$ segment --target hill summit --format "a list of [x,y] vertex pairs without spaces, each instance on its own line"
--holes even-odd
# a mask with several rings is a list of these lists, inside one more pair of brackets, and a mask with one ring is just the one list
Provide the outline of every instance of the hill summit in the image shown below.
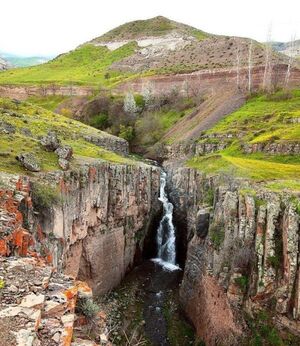
[[[176,22],[161,16],[145,20],[139,20],[123,24],[103,35],[81,45],[74,50],[61,55],[45,64],[28,68],[14,69],[0,74],[0,84],[24,84],[28,85],[45,84],[72,84],[107,87],[113,87],[127,80],[148,75],[159,75],[182,74],[205,70],[238,68],[248,66],[249,62],[249,53],[251,49],[251,66],[261,66],[265,64],[265,57],[266,49],[264,45],[247,38],[214,35],[184,24]],[[273,64],[287,63],[288,57],[273,51],[270,58]]]
[[158,16],[153,18],[145,20],[139,20],[126,23],[111,30],[103,35],[92,40],[90,43],[96,44],[102,42],[116,41],[125,40],[133,40],[141,38],[150,37],[157,37],[169,34],[176,32],[182,34],[180,35],[192,36],[196,38],[204,38],[212,36],[212,35],[200,30],[190,26],[174,21],[162,16]]

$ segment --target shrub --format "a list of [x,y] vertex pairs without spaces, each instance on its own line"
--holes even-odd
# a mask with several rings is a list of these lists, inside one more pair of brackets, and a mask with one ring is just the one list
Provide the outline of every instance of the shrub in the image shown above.
[[130,142],[133,140],[135,136],[134,129],[132,126],[128,126],[120,125],[120,130],[119,137],[120,137]]
[[102,130],[106,128],[107,128],[108,124],[108,115],[104,114],[100,114],[95,116],[90,120],[90,125],[98,129]]
[[145,101],[143,96],[139,94],[138,94],[134,96],[135,102],[137,107],[141,109],[143,109],[145,106]]
[[59,202],[60,198],[58,190],[49,185],[37,183],[38,182],[33,182],[31,190],[31,194],[33,205],[36,210],[41,210],[51,208],[51,206]]
[[78,300],[77,307],[77,311],[83,315],[89,320],[94,320],[97,315],[100,309],[99,307],[92,299],[88,298],[82,298]]
[[214,224],[210,227],[209,236],[210,234],[210,238],[214,246],[214,248],[219,249],[223,242],[225,237],[225,233],[224,226],[223,224],[219,225]]
[[213,206],[214,198],[214,192],[212,188],[209,188],[205,190],[204,197],[204,203],[205,203],[210,206]]
[[271,265],[274,269],[278,270],[280,267],[281,262],[279,256],[275,255],[273,256],[269,256],[267,260],[270,266]]
[[247,276],[242,275],[241,277],[235,278],[235,282],[239,287],[244,294],[247,291],[248,283],[249,280]]
[[60,110],[60,114],[66,117],[71,117],[72,115],[72,111],[68,108],[63,108]]

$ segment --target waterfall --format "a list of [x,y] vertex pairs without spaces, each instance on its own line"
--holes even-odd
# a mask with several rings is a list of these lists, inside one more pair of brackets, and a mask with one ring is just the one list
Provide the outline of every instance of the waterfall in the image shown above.
[[175,228],[173,224],[173,204],[169,201],[168,196],[166,190],[166,173],[162,171],[160,181],[160,193],[159,200],[163,205],[163,214],[159,226],[157,230],[157,236],[156,238],[158,251],[157,256],[158,257],[155,261],[162,264],[165,267],[170,270],[179,269],[176,265],[176,245]]

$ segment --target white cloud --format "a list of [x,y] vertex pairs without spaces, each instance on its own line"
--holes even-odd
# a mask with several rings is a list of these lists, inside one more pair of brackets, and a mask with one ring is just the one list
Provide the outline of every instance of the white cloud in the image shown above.
[[246,36],[262,41],[266,39],[268,27],[272,22],[272,40],[287,41],[295,34],[300,35],[300,0],[287,0],[283,2],[274,0],[203,0],[151,0],[147,1],[139,0],[11,0],[0,2],[0,50],[28,55],[49,55],[58,54],[73,49],[78,45],[99,35],[119,25],[132,20],[150,18],[157,15],[162,15],[212,33],[229,35]]

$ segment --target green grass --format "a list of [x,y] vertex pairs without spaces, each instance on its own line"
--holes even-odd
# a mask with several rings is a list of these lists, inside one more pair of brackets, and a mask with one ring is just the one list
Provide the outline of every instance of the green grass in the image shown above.
[[300,180],[296,181],[297,180],[285,180],[281,181],[271,182],[266,185],[267,187],[268,188],[274,191],[280,191],[284,190],[295,191],[300,191]]
[[[285,189],[293,191],[299,191],[300,173],[300,159],[299,155],[272,155],[267,153],[259,152],[251,154],[245,154],[242,146],[246,143],[273,142],[287,143],[300,141],[300,124],[296,122],[291,121],[295,118],[300,118],[300,90],[295,90],[288,93],[280,91],[272,95],[261,95],[250,98],[247,103],[238,110],[223,119],[206,133],[213,134],[226,134],[230,133],[240,136],[229,140],[227,148],[218,153],[194,158],[188,161],[188,166],[201,170],[209,174],[217,174],[224,173],[240,177],[261,181],[268,181],[267,187],[273,190],[281,190]],[[201,142],[218,141],[227,139],[209,138],[201,138]]]
[[292,164],[284,164],[273,162],[260,160],[248,159],[245,154],[245,158],[239,157],[229,156],[222,153],[214,154],[201,157],[196,157],[188,161],[187,163],[189,167],[195,168],[210,174],[215,173],[222,173],[233,174],[233,175],[256,180],[288,179],[294,181],[295,186],[297,186],[296,180],[300,180],[300,165]]
[[55,111],[59,104],[65,101],[69,98],[68,96],[58,95],[49,95],[47,96],[33,96],[29,97],[26,101],[33,104],[37,105],[51,111]]
[[210,36],[210,35],[202,31],[189,26],[184,24],[178,23],[162,16],[158,16],[153,18],[145,20],[139,20],[126,23],[108,32],[100,37],[94,39],[92,42],[108,42],[114,40],[116,41],[121,40],[125,40],[134,39],[142,37],[156,36],[160,36],[165,35],[174,31],[178,31],[195,37],[199,40],[205,39]]
[[[277,92],[273,98],[265,95],[253,97],[247,101],[247,103],[235,112],[221,120],[218,124],[208,131],[208,133],[230,133],[237,134],[244,133],[243,141],[244,140],[251,143],[256,143],[269,141],[273,139],[275,141],[292,141],[300,139],[300,123],[293,123],[290,121],[294,118],[300,118],[300,90],[293,90],[289,98],[285,99],[281,99],[279,96],[282,92]],[[278,96],[278,100],[276,99],[276,95]]]
[[188,113],[188,110],[184,111],[183,111],[170,110],[166,112],[162,112],[158,113],[158,116],[163,127],[163,128],[165,131],[172,127],[174,124]]
[[24,84],[35,85],[52,84],[63,85],[67,84],[88,85],[95,86],[99,85],[110,86],[132,75],[132,74],[109,70],[111,64],[131,55],[134,53],[137,46],[135,42],[131,42],[111,52],[108,48],[99,46],[99,47],[89,44],[80,47],[68,53],[59,56],[50,62],[40,65],[27,68],[23,68],[13,69],[0,73],[0,84]]
[[[99,159],[115,163],[134,164],[133,160],[121,156],[90,143],[83,138],[87,135],[107,136],[107,134],[90,127],[79,122],[51,112],[37,106],[24,102],[19,105],[7,99],[0,99],[0,116],[1,120],[14,126],[16,132],[12,134],[1,134],[0,141],[0,171],[15,173],[27,173],[17,161],[16,156],[22,152],[29,152],[33,153],[40,164],[43,171],[50,171],[59,169],[57,162],[57,154],[45,151],[40,144],[39,138],[44,135],[50,130],[56,131],[62,143],[70,145],[73,149],[75,159],[71,161],[73,166],[88,158]],[[23,129],[30,129],[31,135],[24,133]]]

